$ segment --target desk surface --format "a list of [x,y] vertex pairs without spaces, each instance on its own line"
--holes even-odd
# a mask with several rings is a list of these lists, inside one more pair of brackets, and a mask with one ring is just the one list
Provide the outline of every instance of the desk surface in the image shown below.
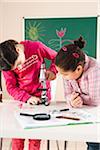
[[[19,103],[17,102],[11,101],[8,102],[0,103],[0,137],[7,138],[19,138],[42,139],[60,140],[77,141],[83,141],[96,142],[100,142],[100,125],[99,123],[89,124],[74,125],[66,126],[44,128],[28,129],[23,129],[19,124],[14,116],[14,111],[18,109],[18,107]],[[99,117],[100,115],[100,107],[85,107],[81,109],[88,109],[89,112],[94,113]],[[46,107],[52,108],[51,107],[65,108],[66,104],[64,102],[58,103],[51,103],[51,105]],[[43,107],[44,110],[44,106],[36,106],[39,107]]]

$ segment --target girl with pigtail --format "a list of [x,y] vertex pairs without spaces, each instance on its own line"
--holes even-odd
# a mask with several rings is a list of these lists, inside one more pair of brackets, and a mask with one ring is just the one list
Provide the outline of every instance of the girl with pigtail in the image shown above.
[[[55,61],[56,67],[58,71],[62,75],[63,79],[64,87],[64,92],[65,98],[69,107],[79,108],[83,106],[83,105],[96,106],[100,105],[100,65],[97,61],[97,60],[91,57],[86,55],[82,50],[83,47],[84,49],[85,43],[85,42],[81,36],[79,39],[73,41],[73,43],[63,46],[58,53]],[[100,150],[100,144],[98,143],[88,143],[87,141],[88,148],[87,146],[87,150]]]

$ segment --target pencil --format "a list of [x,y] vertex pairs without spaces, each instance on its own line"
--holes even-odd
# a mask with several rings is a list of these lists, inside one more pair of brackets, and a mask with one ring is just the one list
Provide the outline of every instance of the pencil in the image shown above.
[[75,120],[79,121],[81,119],[79,118],[66,116],[56,116],[56,118],[61,119],[68,119]]

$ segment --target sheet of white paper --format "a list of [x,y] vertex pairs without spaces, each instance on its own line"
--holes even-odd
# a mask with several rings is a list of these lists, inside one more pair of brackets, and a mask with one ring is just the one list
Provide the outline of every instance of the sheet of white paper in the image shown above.
[[[95,123],[100,122],[100,120],[98,120],[97,116],[93,116],[95,115],[89,113],[88,111],[79,109],[71,109],[68,111],[62,112],[56,111],[56,113],[52,114],[52,110],[53,112],[54,108],[50,107],[50,109],[44,106],[45,109],[43,109],[43,105],[42,107],[37,107],[33,109],[34,108],[24,107],[17,112],[15,112],[15,116],[19,123],[23,128],[35,128],[46,127],[63,126],[71,124],[91,123]],[[44,113],[51,114],[51,118],[50,120],[42,121],[38,121],[33,119],[33,117],[25,116],[21,116],[20,113],[25,113],[34,115],[35,114],[40,113]],[[59,119],[55,117],[57,116],[64,116],[80,118],[80,120],[79,121],[70,119]]]

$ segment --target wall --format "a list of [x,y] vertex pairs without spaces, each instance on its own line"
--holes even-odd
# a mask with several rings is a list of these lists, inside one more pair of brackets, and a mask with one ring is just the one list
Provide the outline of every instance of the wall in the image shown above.
[[[38,0],[37,1],[27,0],[22,0],[24,1],[18,0],[13,2],[13,0],[1,0],[0,5],[0,11],[1,9],[0,18],[1,22],[0,31],[0,42],[11,38],[19,41],[23,39],[23,17],[34,17],[38,18],[43,17],[72,17],[97,16],[98,12],[98,0],[84,0],[84,3],[83,0],[74,0],[67,1],[67,2],[63,0],[46,0],[42,1]],[[60,96],[63,97],[62,92],[61,92]],[[100,58],[100,54],[98,53],[99,54],[98,58]],[[7,97],[7,95],[4,96]]]
[[3,18],[2,25],[2,40],[9,39],[9,38],[13,38],[19,41],[22,40],[22,35],[23,35],[22,31],[23,17],[64,17],[89,16],[97,16],[97,4],[96,0],[94,1],[96,2],[92,1],[91,3],[89,2],[10,2],[5,1],[1,2],[2,4],[2,14]]

